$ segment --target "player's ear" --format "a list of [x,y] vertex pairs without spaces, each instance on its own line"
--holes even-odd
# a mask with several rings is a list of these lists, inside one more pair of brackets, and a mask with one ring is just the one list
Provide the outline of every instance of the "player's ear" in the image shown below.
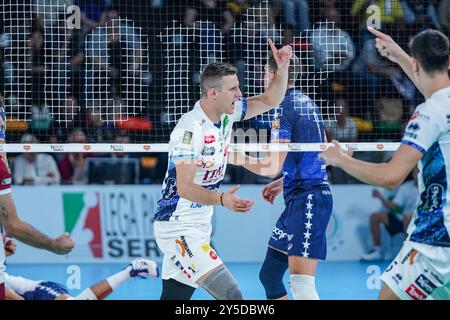
[[210,88],[208,91],[208,97],[210,97],[214,99],[215,101],[217,98],[217,92],[218,92],[216,88]]
[[419,64],[418,60],[417,60],[413,58],[413,71],[415,74],[419,73],[420,68],[420,64]]

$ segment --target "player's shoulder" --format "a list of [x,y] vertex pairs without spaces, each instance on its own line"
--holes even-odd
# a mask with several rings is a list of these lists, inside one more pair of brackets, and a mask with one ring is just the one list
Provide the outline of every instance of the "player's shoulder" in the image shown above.
[[417,107],[417,108],[428,112],[432,114],[443,116],[444,115],[450,114],[448,107],[450,103],[450,87],[447,87],[436,92],[428,99]]
[[182,115],[179,119],[175,127],[175,129],[194,129],[196,123],[198,123],[202,120],[194,109],[193,109],[188,112]]
[[307,114],[311,114],[309,111],[317,107],[314,101],[307,95],[303,93],[297,89],[293,88],[294,89],[289,90],[285,98],[283,105],[283,111],[287,114],[295,114],[299,116]]

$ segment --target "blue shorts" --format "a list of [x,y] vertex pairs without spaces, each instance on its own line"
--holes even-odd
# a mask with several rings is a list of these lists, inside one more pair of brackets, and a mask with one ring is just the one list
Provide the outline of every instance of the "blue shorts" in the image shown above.
[[27,300],[55,300],[59,296],[65,294],[69,294],[66,288],[61,284],[56,283],[48,281],[44,281],[39,283],[33,291],[25,292],[22,296]]
[[333,201],[329,186],[321,186],[301,193],[287,202],[286,207],[277,222],[272,232],[269,242],[269,246],[288,253],[288,256],[299,256],[308,258],[325,260],[327,251],[326,238],[326,232],[332,211]]

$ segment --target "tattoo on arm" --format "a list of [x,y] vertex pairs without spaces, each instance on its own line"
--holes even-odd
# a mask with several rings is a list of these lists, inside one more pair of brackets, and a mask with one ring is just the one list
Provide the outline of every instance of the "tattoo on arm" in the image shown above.
[[0,224],[4,225],[6,222],[8,216],[8,212],[6,208],[3,206],[1,206],[0,213]]

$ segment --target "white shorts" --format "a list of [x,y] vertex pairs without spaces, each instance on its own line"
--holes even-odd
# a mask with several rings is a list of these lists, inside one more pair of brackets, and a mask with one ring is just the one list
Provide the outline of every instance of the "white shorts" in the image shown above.
[[154,224],[155,237],[158,245],[164,254],[162,273],[162,279],[174,279],[180,282],[195,288],[197,287],[195,282],[202,276],[211,270],[219,266],[223,263],[216,253],[212,248],[210,244],[211,225],[189,225],[174,221],[155,221]]
[[381,278],[386,285],[391,289],[396,296],[403,300],[450,299],[449,293],[450,277],[450,248],[438,247],[415,243],[416,242],[406,241],[399,253],[387,268]]

